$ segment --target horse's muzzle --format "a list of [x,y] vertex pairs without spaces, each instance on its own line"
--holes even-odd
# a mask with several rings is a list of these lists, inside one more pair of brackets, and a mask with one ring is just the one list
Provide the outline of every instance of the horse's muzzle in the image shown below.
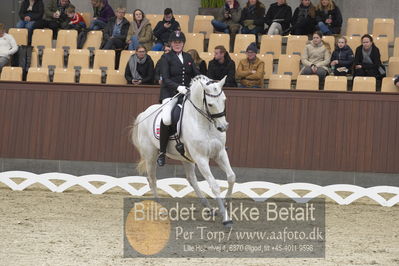
[[226,132],[228,129],[228,124],[225,125],[227,126],[218,126],[216,127],[218,131],[222,132]]

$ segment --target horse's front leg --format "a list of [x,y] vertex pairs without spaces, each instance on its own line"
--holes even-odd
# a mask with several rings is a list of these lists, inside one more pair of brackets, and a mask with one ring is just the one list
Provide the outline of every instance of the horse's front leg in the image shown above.
[[210,186],[211,189],[216,198],[219,208],[219,210],[223,218],[223,224],[226,226],[230,226],[232,225],[232,221],[229,216],[227,212],[223,201],[221,197],[221,193],[220,188],[210,170],[209,164],[209,160],[208,159],[200,158],[194,158],[201,173]]
[[234,185],[236,180],[236,176],[233,170],[232,169],[230,164],[228,155],[225,149],[223,149],[219,152],[218,156],[215,159],[215,161],[221,169],[225,172],[229,186],[225,198],[229,200],[231,199],[231,197]]

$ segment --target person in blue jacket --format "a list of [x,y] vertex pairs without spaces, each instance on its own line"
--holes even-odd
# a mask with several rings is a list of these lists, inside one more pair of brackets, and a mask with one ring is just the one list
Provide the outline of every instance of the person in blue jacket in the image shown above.
[[337,45],[332,55],[330,64],[333,71],[334,75],[339,76],[345,76],[352,73],[353,62],[354,60],[354,55],[352,50],[347,44],[347,39],[344,37],[340,37],[337,42]]

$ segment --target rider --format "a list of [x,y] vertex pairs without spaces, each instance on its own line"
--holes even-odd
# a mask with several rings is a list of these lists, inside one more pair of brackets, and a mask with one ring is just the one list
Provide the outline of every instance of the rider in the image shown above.
[[[199,70],[197,69],[191,56],[187,53],[182,51],[186,40],[184,34],[179,31],[175,31],[170,35],[169,42],[172,48],[170,52],[162,56],[161,71],[163,81],[161,87],[160,100],[163,104],[167,103],[164,107],[162,113],[162,118],[160,128],[160,152],[157,160],[157,164],[162,167],[165,163],[166,157],[165,155],[169,139],[169,127],[172,123],[171,113],[174,107],[177,103],[182,103],[183,95],[187,93],[187,87],[190,83],[192,78],[200,74]],[[182,94],[181,95],[171,100],[172,97],[179,93]]]

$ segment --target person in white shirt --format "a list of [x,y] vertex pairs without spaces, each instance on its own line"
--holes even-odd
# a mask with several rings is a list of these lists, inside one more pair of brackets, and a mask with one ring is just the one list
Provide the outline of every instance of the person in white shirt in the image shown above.
[[1,23],[0,24],[0,72],[5,65],[9,63],[10,59],[10,56],[14,54],[18,51],[18,46],[14,38],[10,35],[6,33],[5,32],[5,25]]

